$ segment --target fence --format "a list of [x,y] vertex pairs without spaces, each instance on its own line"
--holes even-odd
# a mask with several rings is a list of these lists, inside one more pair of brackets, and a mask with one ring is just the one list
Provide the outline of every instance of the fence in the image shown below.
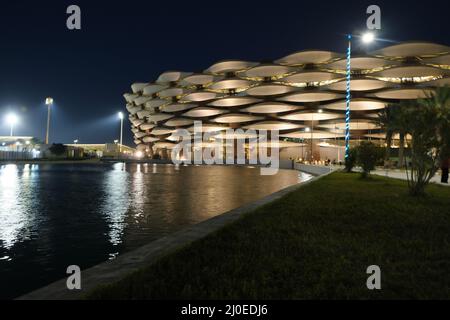
[[0,161],[23,160],[27,160],[34,159],[36,158],[36,154],[34,152],[30,151],[0,151]]

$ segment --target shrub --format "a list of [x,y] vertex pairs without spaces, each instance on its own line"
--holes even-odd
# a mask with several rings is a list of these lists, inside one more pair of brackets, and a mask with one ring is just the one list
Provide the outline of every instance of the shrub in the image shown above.
[[367,141],[363,141],[356,149],[357,159],[357,163],[362,169],[362,177],[365,178],[369,175],[371,171],[375,169],[375,166],[382,157],[382,150],[372,143]]
[[350,173],[355,165],[356,161],[356,156],[357,156],[355,148],[351,148],[349,151],[348,157],[345,158],[345,171],[349,173]]
[[52,144],[52,145],[49,149],[49,151],[53,154],[58,156],[62,155],[66,152],[67,148],[63,144],[59,144],[60,143],[56,144]]

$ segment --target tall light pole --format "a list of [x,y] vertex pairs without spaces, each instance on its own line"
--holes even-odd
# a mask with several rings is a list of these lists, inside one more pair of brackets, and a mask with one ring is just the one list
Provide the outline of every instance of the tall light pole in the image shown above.
[[11,113],[7,115],[6,118],[7,123],[10,125],[10,134],[11,138],[13,136],[13,132],[14,126],[18,121],[18,119],[16,115],[12,113]]
[[122,150],[122,146],[123,130],[123,122],[124,116],[122,112],[120,112],[119,111],[118,116],[120,120],[120,136],[119,151],[121,154]]
[[49,144],[49,137],[50,121],[50,117],[51,107],[53,104],[53,98],[49,97],[47,97],[45,101],[45,103],[47,106],[48,110],[47,121],[46,138],[45,143],[48,144]]
[[[351,99],[351,64],[352,42],[352,34],[347,35],[348,43],[347,54],[346,77],[346,105],[345,128],[345,161],[348,158],[350,149],[350,115],[351,109],[350,111]],[[367,44],[375,40],[375,37],[373,33],[368,32],[361,36],[362,41]]]
[[347,58],[346,73],[346,106],[345,129],[345,160],[347,160],[349,154],[350,144],[349,146],[350,138],[350,114],[351,92],[351,53],[352,35],[349,33],[348,38]]

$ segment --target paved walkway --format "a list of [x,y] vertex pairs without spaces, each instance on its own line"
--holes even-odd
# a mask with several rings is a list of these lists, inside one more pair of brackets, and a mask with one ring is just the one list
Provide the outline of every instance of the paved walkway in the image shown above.
[[[377,170],[370,172],[373,174],[394,178],[405,180],[407,180],[407,178],[405,170],[393,169],[383,170],[385,169],[377,169]],[[440,170],[431,180],[430,182],[445,186],[450,186],[450,184],[445,184],[440,182],[441,179]]]

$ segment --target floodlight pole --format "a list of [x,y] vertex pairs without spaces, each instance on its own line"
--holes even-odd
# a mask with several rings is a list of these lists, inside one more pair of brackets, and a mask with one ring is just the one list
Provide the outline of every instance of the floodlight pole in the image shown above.
[[345,129],[345,161],[349,157],[350,145],[350,114],[351,92],[351,46],[352,36],[350,33],[348,36],[347,63],[346,74],[346,106]]
[[122,150],[122,146],[123,130],[123,117],[121,117],[120,120],[120,140],[119,151],[121,154]]
[[48,108],[47,123],[46,138],[45,143],[48,144],[49,144],[49,135],[50,123],[50,119],[51,107],[53,103],[53,98],[49,97],[47,97],[45,102]]

